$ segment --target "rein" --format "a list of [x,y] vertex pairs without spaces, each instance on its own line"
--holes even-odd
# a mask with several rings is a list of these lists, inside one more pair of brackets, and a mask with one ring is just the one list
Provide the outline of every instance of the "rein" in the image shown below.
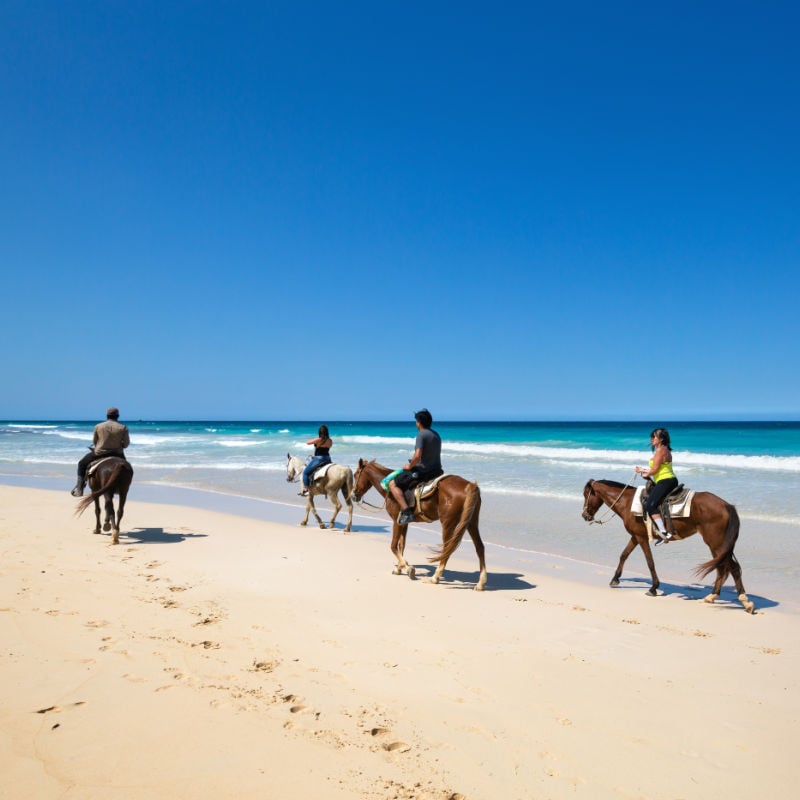
[[622,489],[619,494],[611,504],[606,503],[607,507],[607,511],[605,517],[602,519],[595,519],[589,520],[589,524],[598,524],[600,525],[605,524],[613,513],[614,507],[623,495],[627,488],[632,488],[637,479],[637,474],[635,471],[632,481],[626,484]]

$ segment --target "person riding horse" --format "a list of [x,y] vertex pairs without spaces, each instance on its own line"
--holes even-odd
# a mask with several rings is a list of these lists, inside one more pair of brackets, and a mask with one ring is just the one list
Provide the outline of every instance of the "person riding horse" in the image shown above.
[[330,454],[330,450],[333,444],[326,425],[322,424],[318,430],[318,436],[314,439],[307,441],[306,445],[314,445],[315,448],[313,456],[308,463],[303,471],[302,478],[302,491],[298,493],[301,497],[308,494],[312,476],[315,471],[323,465],[333,463]]
[[678,482],[673,469],[673,463],[671,444],[669,432],[663,428],[656,428],[651,433],[651,448],[653,452],[653,458],[649,460],[649,467],[636,466],[635,471],[651,481],[653,485],[647,496],[644,511],[651,517],[657,528],[655,545],[672,538],[672,533],[667,531],[660,512],[660,507],[665,498],[678,487]]
[[441,462],[441,439],[438,433],[430,428],[433,421],[430,411],[424,408],[414,414],[418,430],[414,453],[401,473],[389,483],[389,489],[401,508],[397,522],[401,525],[406,525],[414,520],[414,509],[409,507],[404,493],[421,482],[433,479],[443,474]]
[[75,497],[82,497],[86,482],[86,474],[89,467],[94,461],[110,456],[117,456],[126,460],[124,450],[130,444],[128,427],[118,422],[119,410],[115,407],[109,407],[107,411],[107,417],[106,421],[95,426],[93,436],[93,445],[89,448],[89,452],[80,459],[77,470],[77,483],[70,493]]

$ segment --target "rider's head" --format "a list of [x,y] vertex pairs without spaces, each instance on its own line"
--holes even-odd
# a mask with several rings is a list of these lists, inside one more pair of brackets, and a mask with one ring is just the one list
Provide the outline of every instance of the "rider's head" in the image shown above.
[[107,410],[107,419],[117,420],[119,416],[119,410],[115,407],[109,407]]
[[663,445],[671,449],[671,444],[669,432],[663,428],[656,428],[651,433],[651,444],[654,437],[658,443],[658,444]]
[[414,414],[415,421],[419,422],[422,427],[426,429],[431,427],[433,420],[431,414],[425,407]]
[[326,425],[322,424],[319,428],[318,433],[319,438],[326,440],[330,438],[328,429]]

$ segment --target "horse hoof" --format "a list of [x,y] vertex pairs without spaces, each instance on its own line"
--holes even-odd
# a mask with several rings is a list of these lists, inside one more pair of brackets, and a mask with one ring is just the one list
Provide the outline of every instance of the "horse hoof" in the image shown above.
[[480,592],[485,591],[485,585],[483,584],[476,584],[475,588],[474,586],[474,591],[478,591]]
[[612,579],[609,584],[609,586],[613,588],[619,586],[621,582],[617,579]]
[[304,527],[307,525],[307,521],[303,521],[299,524]]
[[744,607],[747,613],[754,614],[755,609],[754,605],[745,594],[740,594],[738,598]]
[[704,602],[711,604],[715,602],[718,597],[718,595],[713,593],[708,595],[704,598]]
[[103,531],[107,532],[111,530],[111,526],[109,522],[105,522],[103,526]]
[[394,567],[392,570],[392,574],[395,575],[400,575],[403,573],[402,572],[399,567]]
[[647,591],[647,596],[656,597],[657,593],[656,589],[651,587],[652,588]]
[[409,566],[408,569],[408,575],[409,579],[414,580],[415,578],[415,569],[413,566]]

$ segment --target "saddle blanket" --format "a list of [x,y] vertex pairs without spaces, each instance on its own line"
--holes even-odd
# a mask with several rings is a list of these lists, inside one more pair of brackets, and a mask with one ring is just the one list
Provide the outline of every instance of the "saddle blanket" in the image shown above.
[[87,477],[92,475],[102,463],[112,458],[114,458],[117,456],[105,456],[107,457],[102,457],[97,460],[92,462],[89,467],[87,471]]
[[[696,491],[684,488],[678,495],[668,497],[670,515],[674,518],[684,518],[691,516],[691,503]],[[643,510],[641,497],[645,487],[640,486],[636,488],[631,505],[631,511],[636,516],[643,517]]]
[[334,464],[331,462],[327,462],[314,470],[311,476],[311,480],[316,480],[321,478],[325,476],[328,470]]

